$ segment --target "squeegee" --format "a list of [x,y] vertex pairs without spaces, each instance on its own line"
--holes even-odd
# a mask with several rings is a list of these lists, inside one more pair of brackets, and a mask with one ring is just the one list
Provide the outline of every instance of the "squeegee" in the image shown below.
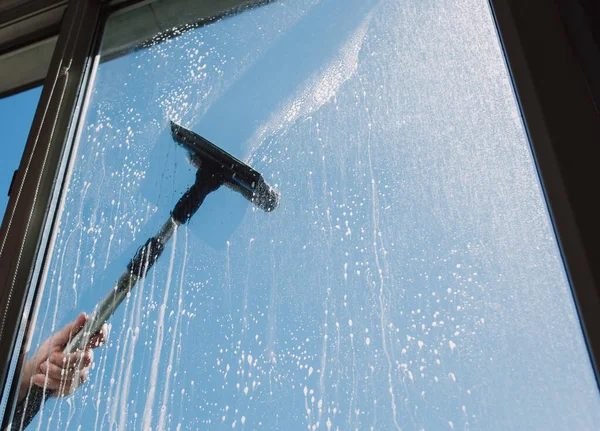
[[124,272],[111,290],[97,306],[82,329],[65,348],[64,353],[70,353],[85,346],[89,337],[98,332],[139,280],[144,277],[162,253],[173,232],[181,225],[186,223],[196,212],[205,200],[206,196],[223,185],[239,193],[252,203],[267,212],[273,211],[279,203],[280,195],[265,181],[260,173],[199,135],[171,121],[171,133],[174,140],[189,153],[190,160],[197,169],[195,182],[184,194],[175,205],[169,217],[155,236],[148,239],[144,245],[139,248]]
[[[261,174],[245,163],[239,160],[201,136],[172,122],[170,124],[173,140],[187,151],[191,163],[198,168],[194,184],[187,190],[175,205],[167,220],[156,234],[148,239],[137,251],[127,266],[127,270],[123,273],[110,291],[96,306],[83,327],[70,341],[64,349],[64,353],[71,353],[85,347],[90,337],[99,331],[103,325],[112,315],[140,279],[144,278],[164,250],[165,246],[177,228],[188,221],[195,214],[209,194],[221,186],[225,186],[237,192],[258,207],[268,212],[273,211],[279,203],[280,194],[265,182]],[[14,420],[25,416],[24,426],[28,424],[39,409],[44,398],[49,394],[40,387],[33,387],[29,396],[30,399],[26,406],[17,407],[12,425],[20,425],[20,420]]]

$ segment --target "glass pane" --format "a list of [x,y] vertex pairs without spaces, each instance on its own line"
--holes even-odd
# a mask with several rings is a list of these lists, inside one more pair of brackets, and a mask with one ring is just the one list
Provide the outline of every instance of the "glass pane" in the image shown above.
[[600,399],[576,311],[487,2],[482,0],[398,1],[295,0],[266,4],[202,26],[172,30],[149,46],[100,64],[85,117],[47,268],[31,350],[32,355],[48,337],[94,306],[108,293],[140,246],[162,227],[179,198],[194,182],[196,168],[186,160],[186,151],[172,140],[169,122],[176,121],[254,167],[281,192],[281,206],[267,214],[227,187],[210,194],[190,222],[175,230],[161,257],[115,312],[106,345],[97,349],[89,381],[70,396],[46,401],[31,426],[40,429],[117,429],[468,430],[593,430],[600,421]]
[[0,159],[0,220],[4,215],[8,202],[8,192],[13,176],[14,171],[18,169],[29,132],[41,93],[42,87],[37,87],[30,90],[21,92],[9,97],[0,99],[0,129],[3,135],[1,140],[2,156]]

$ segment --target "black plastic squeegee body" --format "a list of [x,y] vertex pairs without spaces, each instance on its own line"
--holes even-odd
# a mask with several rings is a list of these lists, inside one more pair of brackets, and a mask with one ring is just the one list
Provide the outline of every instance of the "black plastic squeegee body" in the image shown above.
[[173,139],[188,151],[193,161],[198,164],[200,169],[207,169],[223,177],[224,184],[229,188],[240,193],[247,199],[265,211],[269,212],[275,209],[279,202],[280,194],[265,182],[261,174],[248,165],[228,153],[201,136],[171,121],[171,130]]

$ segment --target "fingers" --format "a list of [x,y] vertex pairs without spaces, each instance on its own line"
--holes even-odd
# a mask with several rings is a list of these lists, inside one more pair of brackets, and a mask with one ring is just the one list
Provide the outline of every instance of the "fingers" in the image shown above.
[[90,367],[93,361],[93,352],[87,349],[84,353],[78,352],[68,355],[64,355],[60,353],[56,353],[52,354],[48,361],[41,363],[39,367],[39,372],[46,375],[54,379],[71,379],[77,372]]
[[55,352],[51,354],[47,361],[44,361],[40,366],[46,363],[54,364],[62,369],[79,368],[79,369],[89,367],[93,361],[94,354],[91,349],[87,349],[84,351],[77,351],[67,354],[60,352]]
[[[67,344],[84,326],[88,319],[88,316],[83,312],[73,321],[54,334],[52,338],[50,348],[62,350]],[[108,336],[108,326],[104,323],[98,332],[92,335],[89,339],[86,345],[87,348],[97,348],[104,344]]]
[[71,380],[74,374],[78,371],[77,368],[72,367],[70,368],[62,368],[53,363],[45,362],[40,367],[41,375],[46,376],[50,379],[60,381],[64,379],[67,380]]
[[55,377],[41,373],[37,374],[33,377],[33,383],[38,386],[48,390],[53,391],[52,395],[62,397],[72,393],[82,384],[89,379],[89,368],[84,368],[69,376]]
[[74,321],[68,324],[53,335],[53,346],[65,346],[71,338],[79,332],[84,325],[87,320],[87,315],[82,312]]
[[69,354],[63,354],[59,352],[55,352],[45,361],[39,365],[38,372],[34,375],[33,380],[35,385],[54,391],[53,396],[64,396],[70,394],[78,387],[88,379],[90,367],[93,362],[93,351],[87,348],[84,352],[79,351]]

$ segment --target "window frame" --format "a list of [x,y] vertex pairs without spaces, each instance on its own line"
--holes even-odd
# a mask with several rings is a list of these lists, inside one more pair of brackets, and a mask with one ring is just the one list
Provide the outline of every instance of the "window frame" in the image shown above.
[[38,292],[37,286],[58,206],[58,200],[66,173],[76,125],[73,121],[79,114],[95,60],[94,52],[102,22],[101,17],[103,7],[99,0],[70,2],[63,18],[60,33],[18,171],[14,178],[13,187],[0,233],[0,286],[0,381],[2,385],[1,413],[4,430],[16,404],[10,390],[14,375],[19,375],[23,359],[25,335],[33,325],[31,310]]
[[[580,319],[597,383],[600,388],[600,232],[597,220],[600,215],[593,198],[593,188],[600,184],[594,148],[600,140],[600,115],[590,87],[586,84],[587,78],[581,66],[583,58],[577,58],[576,50],[565,29],[565,22],[556,3],[550,0],[531,0],[527,2],[516,0],[489,0],[490,10],[494,19],[525,128],[527,133],[548,208]],[[585,56],[600,56],[600,51],[588,51]]]
[[[530,0],[525,7],[520,0],[488,0],[519,106],[575,300],[597,382],[600,382],[600,261],[598,220],[600,216],[595,208],[590,187],[599,184],[594,159],[594,144],[600,141],[600,118],[593,95],[585,84],[586,78],[564,27],[564,20],[553,0]],[[16,192],[10,198],[6,214],[25,214],[29,217],[4,218],[0,232],[0,340],[0,380],[3,389],[0,415],[11,412],[15,404],[10,389],[14,374],[18,375],[35,317],[34,311],[44,259],[52,241],[51,235],[77,131],[77,119],[83,107],[98,59],[99,45],[103,28],[110,11],[151,3],[147,1],[70,0],[65,11],[57,42],[22,160],[13,188]],[[4,414],[3,429],[7,425],[6,420],[12,415]],[[546,44],[553,48],[544,50]]]

